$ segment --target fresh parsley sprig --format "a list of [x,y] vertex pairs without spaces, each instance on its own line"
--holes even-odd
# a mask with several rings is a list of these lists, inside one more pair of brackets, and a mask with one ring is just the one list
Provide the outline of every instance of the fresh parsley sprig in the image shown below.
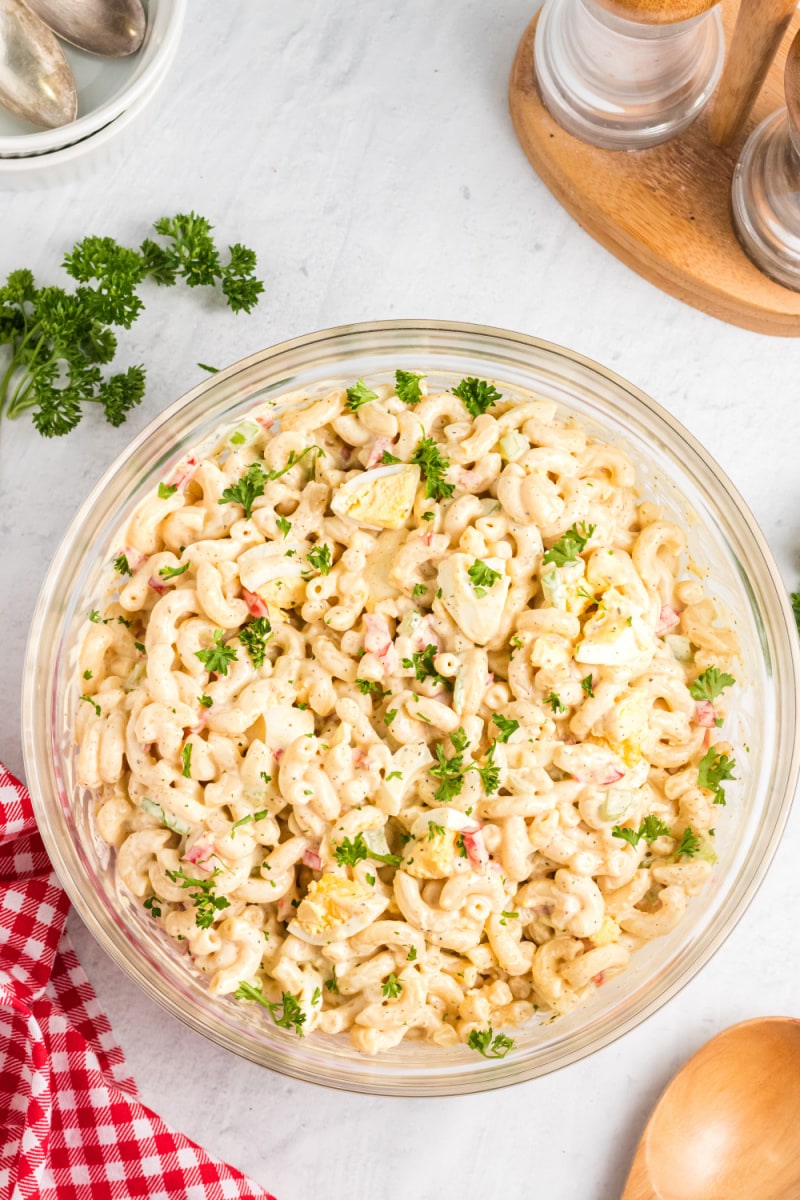
[[442,456],[437,444],[432,437],[424,437],[420,441],[411,456],[410,462],[420,466],[425,483],[426,490],[425,494],[428,499],[440,500],[450,497],[454,491],[454,485],[445,481],[444,476],[450,465],[450,461]]
[[238,632],[239,640],[246,649],[254,667],[258,669],[263,666],[266,656],[266,647],[273,635],[270,621],[264,617],[258,617],[250,621]]
[[690,686],[689,691],[692,698],[698,701],[707,701],[712,703],[716,700],[723,690],[732,686],[736,683],[735,678],[729,674],[722,672],[714,665],[705,669]]
[[303,1037],[302,1025],[306,1022],[306,1015],[295,996],[287,992],[283,992],[279,1002],[271,1002],[265,997],[261,988],[242,980],[234,993],[234,999],[256,1002],[268,1010],[275,1024],[280,1027],[288,1030],[293,1029],[298,1037]]
[[223,644],[223,630],[216,629],[213,635],[214,642],[212,646],[200,651],[195,652],[196,657],[200,660],[209,672],[225,676],[228,672],[228,664],[239,659],[234,647]]
[[213,880],[221,873],[219,868],[215,869],[212,875],[205,880],[188,876],[182,867],[174,871],[167,868],[166,873],[169,879],[176,883],[180,882],[181,887],[185,889],[196,888],[189,894],[195,908],[195,920],[198,927],[204,929],[211,927],[218,912],[231,906],[226,897],[216,895],[213,886]]
[[468,1047],[488,1058],[504,1058],[515,1045],[514,1040],[502,1033],[495,1035],[492,1026],[490,1025],[484,1030],[472,1030],[469,1035],[467,1043]]
[[711,790],[714,794],[713,803],[724,806],[727,802],[723,785],[725,781],[737,779],[732,772],[736,765],[735,760],[724,753],[719,752],[715,746],[711,746],[701,760],[698,766],[698,786]]
[[356,412],[363,405],[378,399],[378,394],[366,386],[365,382],[362,378],[357,380],[356,384],[346,389],[347,398],[345,404],[345,409],[352,412]]
[[451,391],[462,400],[470,415],[474,418],[484,413],[503,398],[494,385],[486,381],[473,377],[466,377]]
[[118,346],[113,326],[129,329],[145,307],[137,289],[149,277],[163,284],[174,284],[180,276],[190,286],[219,284],[232,310],[251,310],[264,286],[254,275],[255,252],[239,245],[230,247],[230,263],[223,268],[210,234],[211,224],[192,212],[156,221],[155,230],[169,241],[166,247],[146,238],[139,250],[124,247],[110,237],[89,236],[76,244],[63,260],[64,271],[79,285],[71,292],[60,286],[39,287],[30,269],[12,270],[0,292],[0,345],[8,345],[10,353],[0,384],[0,412],[13,419],[30,410],[35,428],[45,437],[65,435],[81,421],[86,403],[100,404],[109,424],[120,426],[144,397],[145,371],[140,364],[106,377],[101,368],[113,360]]
[[467,572],[477,598],[484,598],[495,582],[500,579],[502,573],[490,567],[480,559],[476,559]]
[[612,827],[612,836],[626,841],[635,848],[643,838],[648,845],[661,836],[670,836],[670,828],[658,817],[650,813],[641,823],[637,831],[629,828],[616,825]]
[[570,562],[576,561],[578,556],[584,549],[595,530],[595,526],[582,522],[574,524],[566,531],[543,556],[543,564],[554,564],[560,567]]
[[334,848],[334,853],[337,864],[341,866],[345,865],[354,866],[359,862],[367,859],[371,859],[390,866],[399,866],[402,860],[400,856],[392,854],[384,854],[371,850],[367,844],[363,834],[359,833],[354,839],[346,838]]
[[492,720],[499,730],[496,740],[502,743],[508,743],[511,736],[516,730],[520,728],[520,724],[517,720],[503,716],[502,714],[496,713],[492,715]]
[[421,374],[417,374],[399,369],[395,373],[395,389],[397,397],[405,404],[412,406],[420,402],[422,394],[419,382],[426,377]]
[[423,681],[430,678],[436,684],[452,689],[452,682],[437,672],[436,668],[433,662],[434,656],[440,652],[436,644],[428,644],[423,651],[416,651],[412,653],[410,658],[406,657],[402,659],[402,666],[406,669],[414,669],[416,680]]

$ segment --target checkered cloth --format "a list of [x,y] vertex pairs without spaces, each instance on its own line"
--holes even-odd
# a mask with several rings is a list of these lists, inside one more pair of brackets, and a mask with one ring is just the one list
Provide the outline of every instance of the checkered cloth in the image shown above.
[[239,1172],[208,1155],[187,1138],[172,1131],[140,1101],[121,1050],[64,930],[69,903],[51,868],[36,827],[28,792],[0,763],[0,1200],[174,1200],[275,1199]]

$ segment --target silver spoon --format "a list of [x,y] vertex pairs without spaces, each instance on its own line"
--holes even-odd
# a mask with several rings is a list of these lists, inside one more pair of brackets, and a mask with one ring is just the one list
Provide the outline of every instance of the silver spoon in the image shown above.
[[146,15],[140,0],[25,0],[28,6],[59,36],[81,49],[106,57],[122,57],[135,52],[141,46],[146,28]]
[[74,77],[62,50],[50,29],[19,0],[0,0],[0,103],[13,113],[41,127],[54,128],[76,120],[78,100]]

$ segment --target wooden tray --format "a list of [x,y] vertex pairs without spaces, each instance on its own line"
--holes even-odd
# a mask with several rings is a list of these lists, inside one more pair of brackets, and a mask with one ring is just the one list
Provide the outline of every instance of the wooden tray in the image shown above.
[[[604,150],[585,144],[565,131],[550,117],[541,100],[535,81],[533,49],[538,13],[526,30],[519,45],[510,76],[510,110],[517,136],[531,164],[558,200],[585,230],[627,265],[655,285],[688,304],[725,321],[760,333],[800,337],[800,295],[770,280],[754,266],[739,245],[730,222],[730,188],[734,166],[745,137],[765,117],[785,104],[783,78],[786,52],[800,25],[800,14],[795,14],[741,139],[731,148],[720,149],[707,139],[705,113],[681,136],[654,148],[632,152]],[[728,41],[735,23],[736,4],[723,0],[723,17]]]

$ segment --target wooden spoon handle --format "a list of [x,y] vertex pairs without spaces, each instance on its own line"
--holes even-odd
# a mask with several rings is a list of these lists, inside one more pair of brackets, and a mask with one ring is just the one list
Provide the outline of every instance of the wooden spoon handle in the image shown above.
[[795,8],[796,0],[742,0],[741,5],[723,74],[709,118],[709,138],[720,147],[730,144],[741,130],[750,113]]

